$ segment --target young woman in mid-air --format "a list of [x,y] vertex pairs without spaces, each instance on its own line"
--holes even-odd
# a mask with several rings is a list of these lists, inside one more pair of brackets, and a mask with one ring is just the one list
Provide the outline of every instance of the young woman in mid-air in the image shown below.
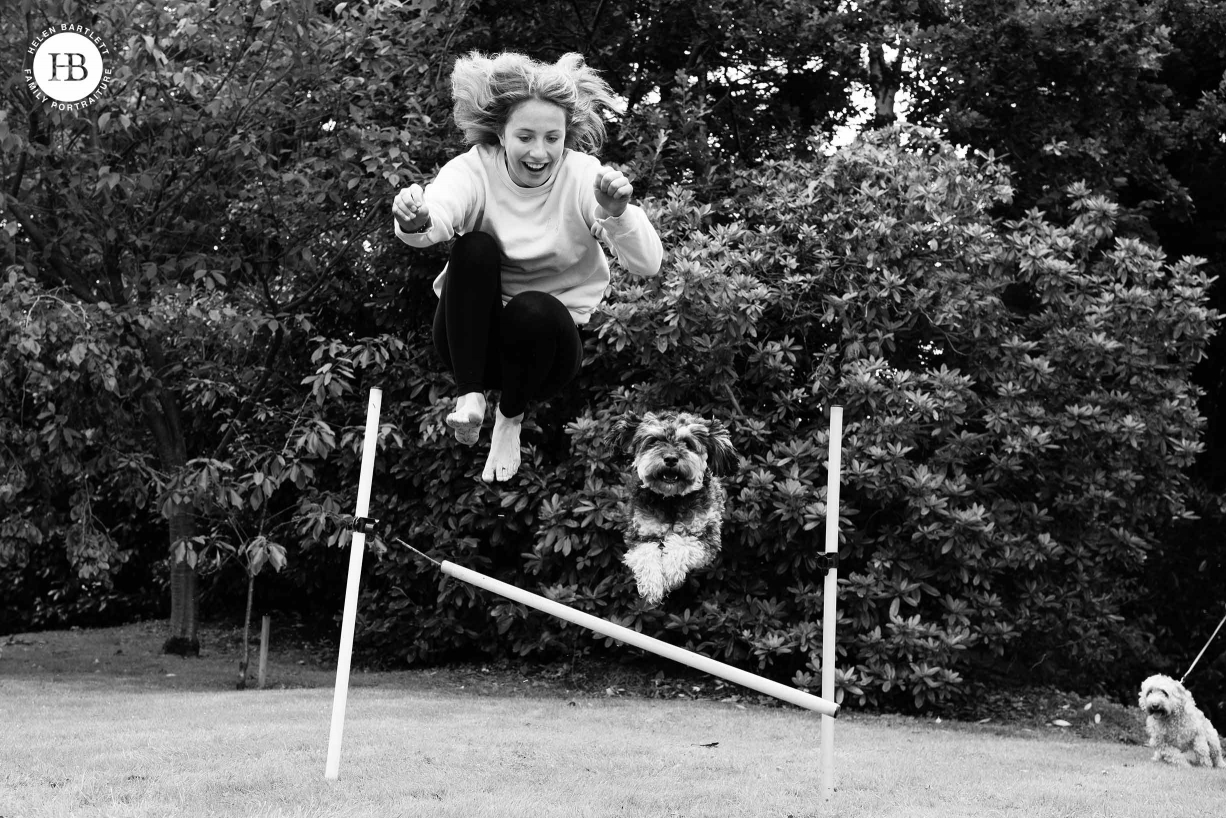
[[455,239],[447,266],[433,283],[439,302],[433,323],[434,345],[455,377],[460,398],[446,421],[461,444],[476,444],[487,408],[486,390],[500,389],[489,455],[481,478],[487,482],[509,480],[520,466],[520,429],[528,403],[553,397],[578,373],[584,353],[579,331],[603,298],[610,279],[608,262],[598,240],[604,240],[626,270],[645,277],[658,273],[664,255],[659,237],[642,209],[629,203],[634,188],[622,172],[603,166],[595,156],[605,139],[603,112],[617,105],[607,84],[576,54],[566,54],[551,66],[511,52],[490,58],[474,53],[457,60],[451,77],[454,118],[472,149],[448,162],[424,190],[416,183],[400,191],[393,202],[396,236],[414,248]]

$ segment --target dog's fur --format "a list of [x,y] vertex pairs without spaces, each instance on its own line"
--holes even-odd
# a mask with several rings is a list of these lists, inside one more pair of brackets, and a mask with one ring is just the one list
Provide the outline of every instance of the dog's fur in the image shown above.
[[633,449],[633,468],[627,476],[631,510],[626,533],[627,551],[622,560],[634,574],[640,596],[653,605],[684,582],[689,572],[710,565],[721,546],[721,530],[726,494],[718,476],[728,474],[737,464],[737,456],[727,429],[718,420],[707,420],[688,412],[627,413],[614,426],[609,441]]
[[1150,677],[1142,683],[1138,705],[1147,713],[1146,724],[1150,746],[1155,748],[1154,761],[1164,761],[1170,764],[1220,767],[1225,766],[1219,735],[1209,720],[1196,705],[1190,692],[1179,682],[1168,676],[1159,674]]

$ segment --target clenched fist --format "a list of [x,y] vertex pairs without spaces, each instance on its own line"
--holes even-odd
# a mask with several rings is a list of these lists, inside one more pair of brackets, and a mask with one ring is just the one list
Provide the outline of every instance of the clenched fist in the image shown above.
[[423,199],[423,190],[419,184],[413,184],[398,193],[393,204],[393,211],[398,225],[403,232],[408,233],[417,232],[429,224],[430,215],[428,206]]
[[594,185],[596,198],[599,205],[612,217],[620,216],[625,210],[633,192],[632,185],[625,175],[612,167],[601,167],[597,172]]

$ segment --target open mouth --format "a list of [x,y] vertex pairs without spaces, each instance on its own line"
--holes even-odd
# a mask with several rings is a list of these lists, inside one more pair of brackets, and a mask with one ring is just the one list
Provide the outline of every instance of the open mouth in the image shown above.
[[660,482],[669,485],[677,484],[683,478],[679,471],[671,469],[666,469],[656,474],[656,479]]
[[548,167],[548,163],[539,164],[535,164],[527,162],[523,162],[522,164],[531,174],[538,174],[543,172]]

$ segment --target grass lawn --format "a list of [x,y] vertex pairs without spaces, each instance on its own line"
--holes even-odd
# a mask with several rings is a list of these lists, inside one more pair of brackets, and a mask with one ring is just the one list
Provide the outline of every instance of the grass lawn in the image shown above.
[[0,646],[0,726],[7,739],[0,747],[0,817],[145,816],[462,816],[466,818],[547,818],[551,816],[772,816],[942,816],[1111,816],[1221,816],[1226,804],[1226,770],[1182,769],[1151,763],[1148,749],[1130,743],[1084,739],[1055,728],[1032,730],[846,712],[835,724],[836,794],[830,802],[821,799],[819,776],[820,717],[806,711],[733,701],[634,699],[552,689],[507,691],[439,683],[438,677],[358,674],[350,696],[339,782],[323,779],[332,700],[329,686],[239,691],[183,682],[182,670],[199,670],[201,660],[145,657],[162,665],[136,674],[49,669],[19,652],[30,635]]

